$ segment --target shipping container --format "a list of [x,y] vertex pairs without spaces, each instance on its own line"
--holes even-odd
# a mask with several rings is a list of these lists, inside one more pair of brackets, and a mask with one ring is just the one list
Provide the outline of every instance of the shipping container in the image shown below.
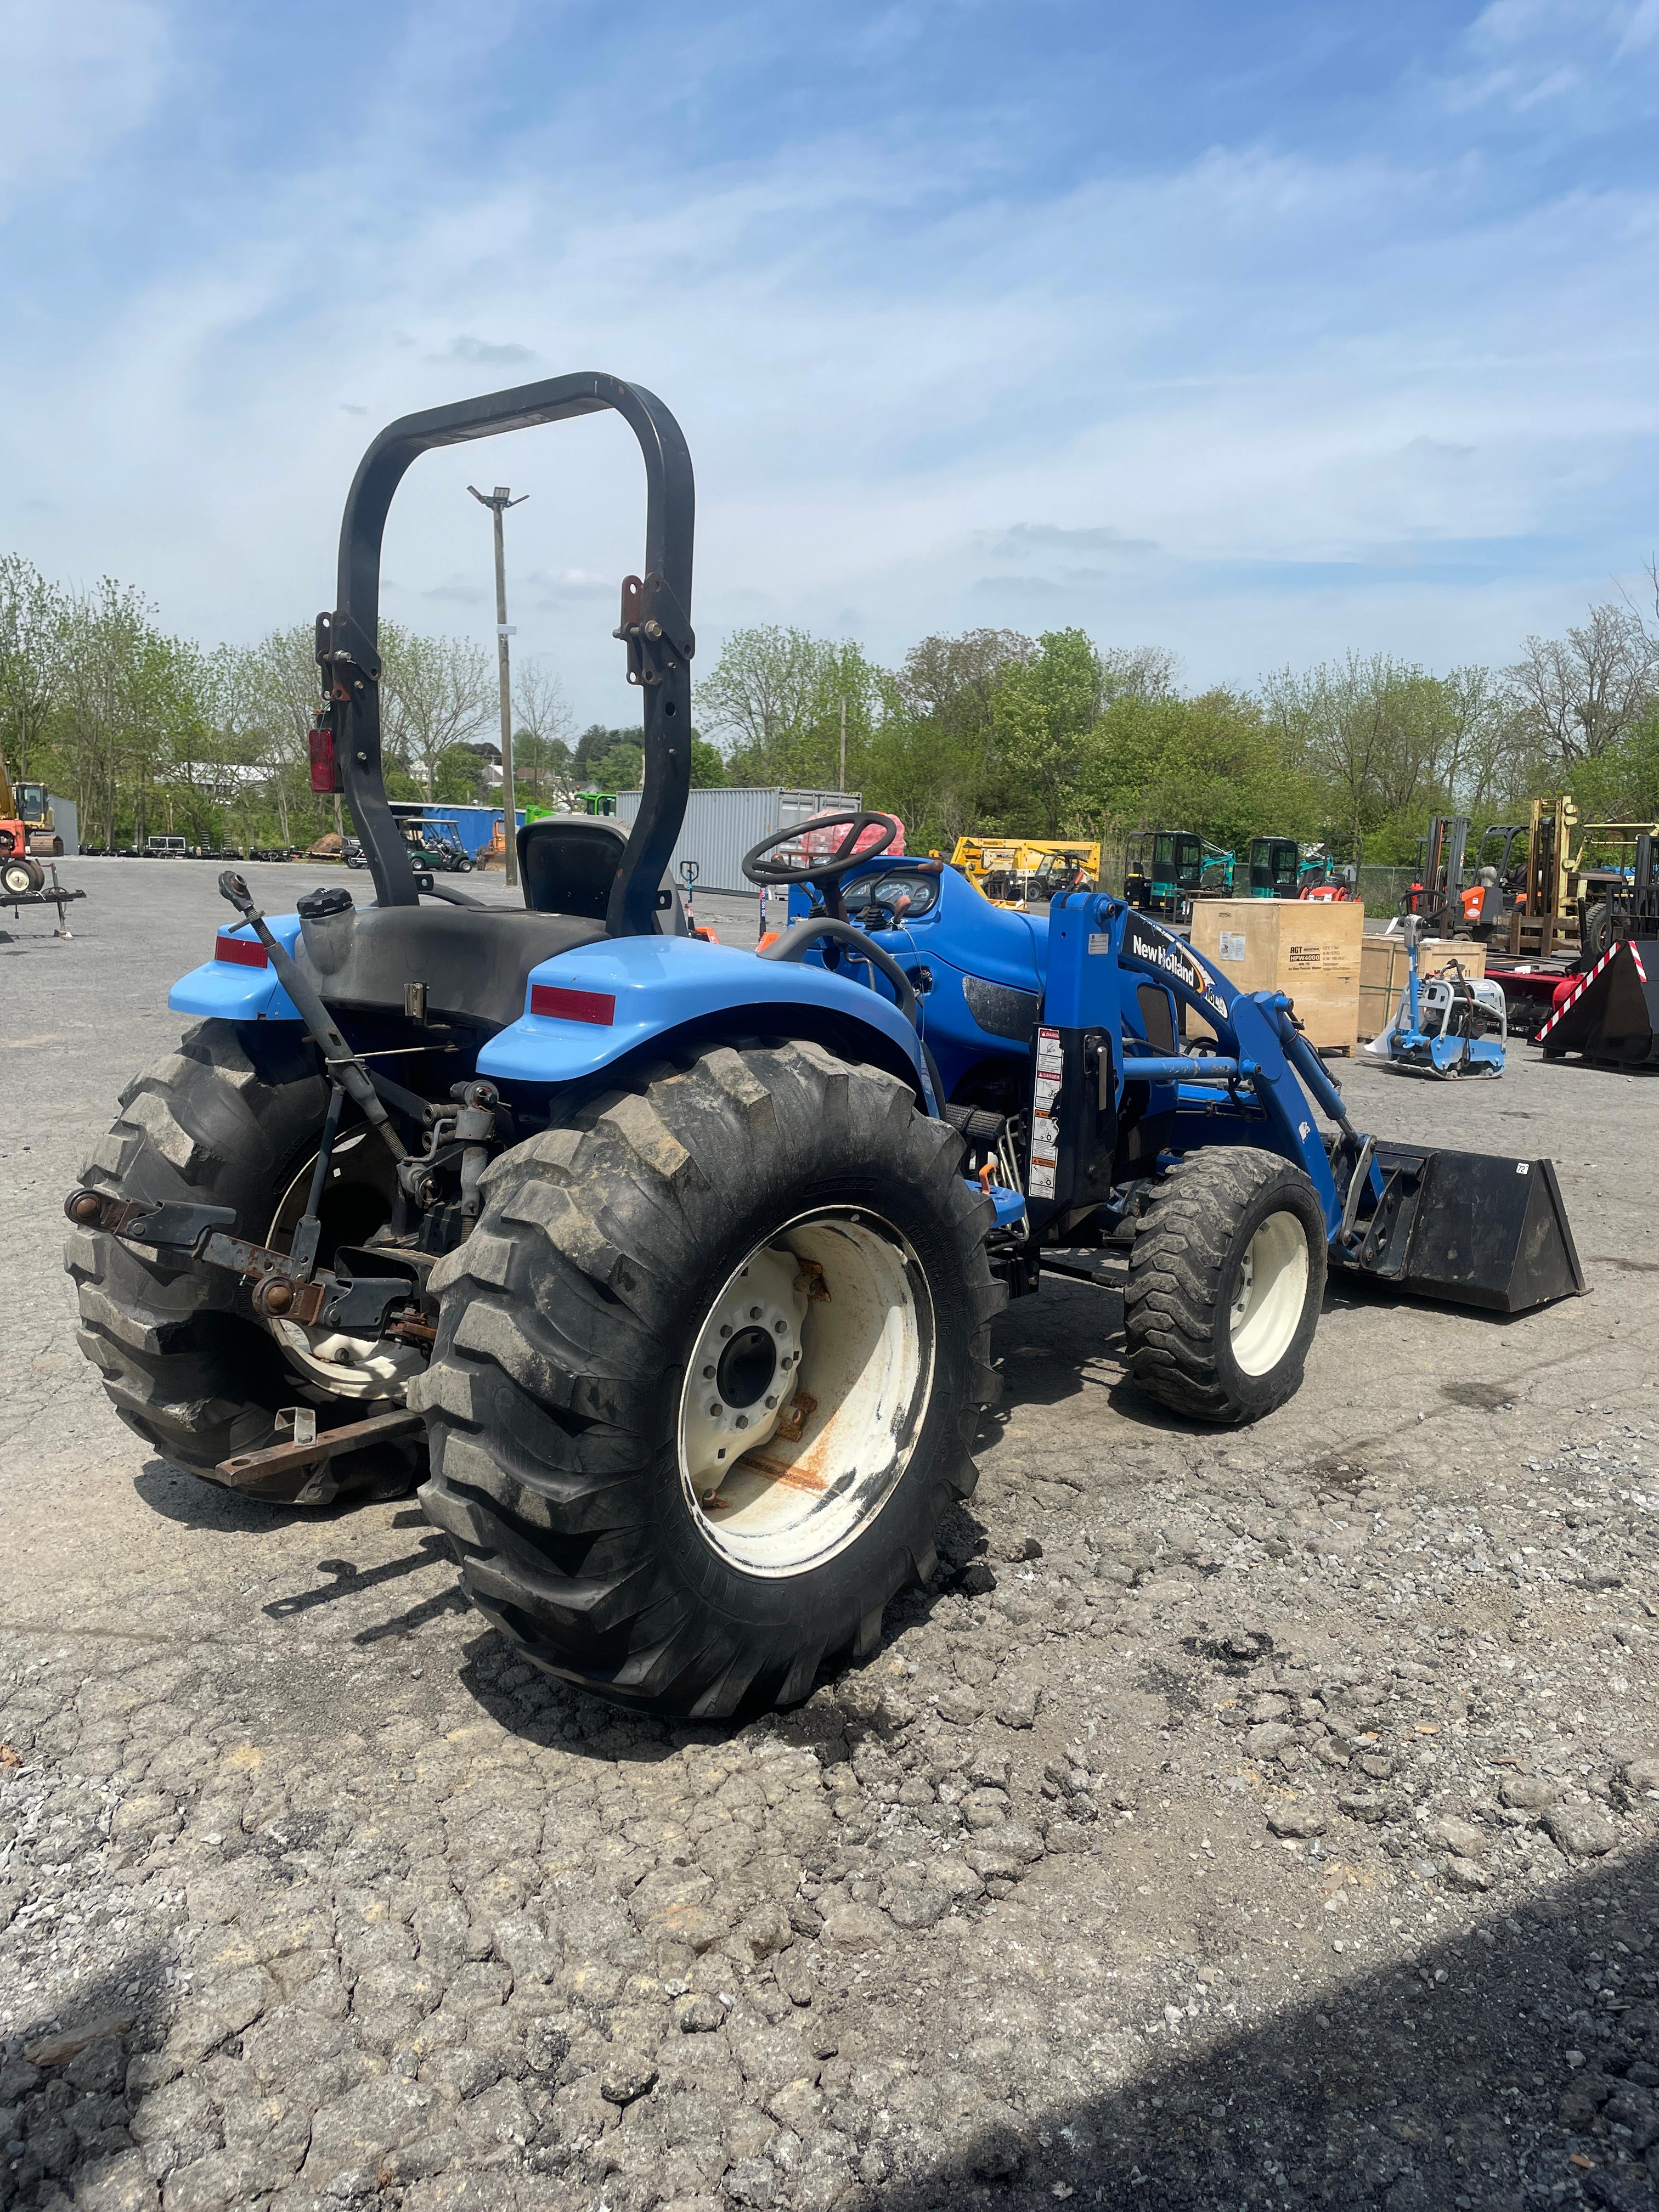
[[[421,807],[422,818],[436,822],[453,822],[461,846],[474,857],[490,844],[503,816],[502,808],[477,805],[447,805],[434,804]],[[523,810],[517,814],[518,825],[523,827],[526,818]]]
[[[677,885],[684,886],[683,860],[696,864],[696,892],[753,892],[742,871],[743,855],[768,836],[822,812],[857,810],[862,802],[860,793],[760,787],[717,787],[692,789],[684,824],[672,852],[667,875]],[[618,819],[631,828],[643,794],[635,789],[617,793]]]

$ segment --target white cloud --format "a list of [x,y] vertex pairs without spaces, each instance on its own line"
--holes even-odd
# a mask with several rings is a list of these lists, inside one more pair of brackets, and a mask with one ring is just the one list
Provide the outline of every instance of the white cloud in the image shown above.
[[[1488,164],[1463,148],[1440,161],[1217,149],[1164,173],[1100,175],[1033,196],[971,130],[913,144],[853,125],[780,155],[662,175],[568,149],[562,109],[487,179],[447,166],[426,75],[395,69],[396,100],[365,112],[360,151],[258,181],[215,208],[216,244],[136,277],[90,316],[64,302],[0,369],[0,536],[58,574],[130,576],[200,636],[249,635],[330,603],[339,505],[367,437],[394,415],[547,372],[599,367],[639,378],[680,414],[699,470],[699,665],[734,623],[765,618],[856,629],[887,659],[922,633],[975,622],[1085,622],[1105,641],[1169,644],[1202,682],[1356,644],[1443,659],[1508,658],[1525,628],[1556,626],[1644,556],[1632,483],[1659,442],[1650,270],[1659,194],[1639,183],[1496,214]],[[386,544],[386,611],[402,619],[490,635],[489,525],[465,489],[491,468],[532,497],[507,526],[515,651],[552,655],[583,721],[629,711],[612,611],[618,578],[641,563],[640,465],[619,423],[590,417],[479,454],[469,447],[423,458],[394,503]],[[1569,9],[1510,6],[1481,19],[1490,54],[1559,27]],[[1630,34],[1640,10],[1599,9],[1607,35]]]

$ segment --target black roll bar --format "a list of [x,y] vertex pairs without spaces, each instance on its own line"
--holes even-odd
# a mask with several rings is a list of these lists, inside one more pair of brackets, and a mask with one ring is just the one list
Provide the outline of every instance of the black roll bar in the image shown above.
[[649,391],[603,373],[583,372],[409,415],[386,426],[367,448],[348,494],[340,531],[337,609],[317,617],[317,653],[327,696],[337,781],[352,811],[381,905],[414,905],[420,895],[410,858],[386,798],[382,754],[378,628],[380,555],[385,523],[395,490],[414,459],[431,448],[612,409],[634,429],[644,459],[647,494],[644,575],[623,580],[619,636],[628,647],[629,680],[642,688],[644,773],[641,802],[613,887],[605,923],[609,935],[648,934],[655,929],[657,892],[684,816],[690,787],[690,691],[688,664],[696,647],[690,620],[695,511],[694,475],[685,439],[671,411]]

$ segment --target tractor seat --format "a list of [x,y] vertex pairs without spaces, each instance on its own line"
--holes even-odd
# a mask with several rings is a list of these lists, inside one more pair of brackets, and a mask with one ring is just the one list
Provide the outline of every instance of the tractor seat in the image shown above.
[[331,1010],[355,1014],[371,1012],[401,1016],[407,1011],[409,986],[422,986],[428,1019],[467,1024],[492,1035],[523,1015],[530,970],[542,962],[604,939],[604,924],[580,917],[505,908],[445,907],[348,908],[320,917],[303,917],[295,960]]
[[[545,960],[603,939],[610,892],[626,842],[626,830],[612,821],[583,816],[548,817],[519,831],[519,853],[526,898],[525,909],[451,906],[344,907],[320,915],[304,915],[295,957],[329,1006],[343,1012],[404,1012],[410,985],[422,985],[428,1018],[464,1023],[493,1034],[522,1016],[530,969]],[[660,933],[687,933],[678,896],[665,887],[656,924]]]
[[[562,813],[526,823],[517,834],[520,870],[526,908],[539,914],[561,915],[603,924],[628,836],[627,829],[613,818]],[[666,885],[659,894],[658,933],[684,936],[688,929],[678,892]]]

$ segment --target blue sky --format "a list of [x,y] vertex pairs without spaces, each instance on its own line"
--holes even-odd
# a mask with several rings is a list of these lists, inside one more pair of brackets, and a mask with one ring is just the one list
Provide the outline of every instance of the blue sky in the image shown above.
[[[1398,0],[1389,9],[1232,0],[830,6],[454,4],[0,0],[0,543],[70,578],[112,573],[148,590],[169,624],[212,642],[309,616],[331,599],[339,501],[367,437],[407,409],[582,367],[637,377],[680,415],[699,471],[699,660],[736,624],[775,619],[860,639],[890,661],[928,629],[1082,623],[1103,643],[1170,647],[1193,683],[1237,681],[1356,646],[1447,664],[1510,659],[1527,630],[1559,629],[1621,586],[1637,595],[1659,531],[1650,495],[1659,453],[1659,0]],[[517,649],[550,656],[582,720],[631,714],[611,628],[618,578],[641,557],[638,466],[619,426],[598,419],[423,459],[400,493],[387,538],[386,611],[412,623],[490,635],[488,520],[465,493],[469,476],[531,494],[508,525]]]

